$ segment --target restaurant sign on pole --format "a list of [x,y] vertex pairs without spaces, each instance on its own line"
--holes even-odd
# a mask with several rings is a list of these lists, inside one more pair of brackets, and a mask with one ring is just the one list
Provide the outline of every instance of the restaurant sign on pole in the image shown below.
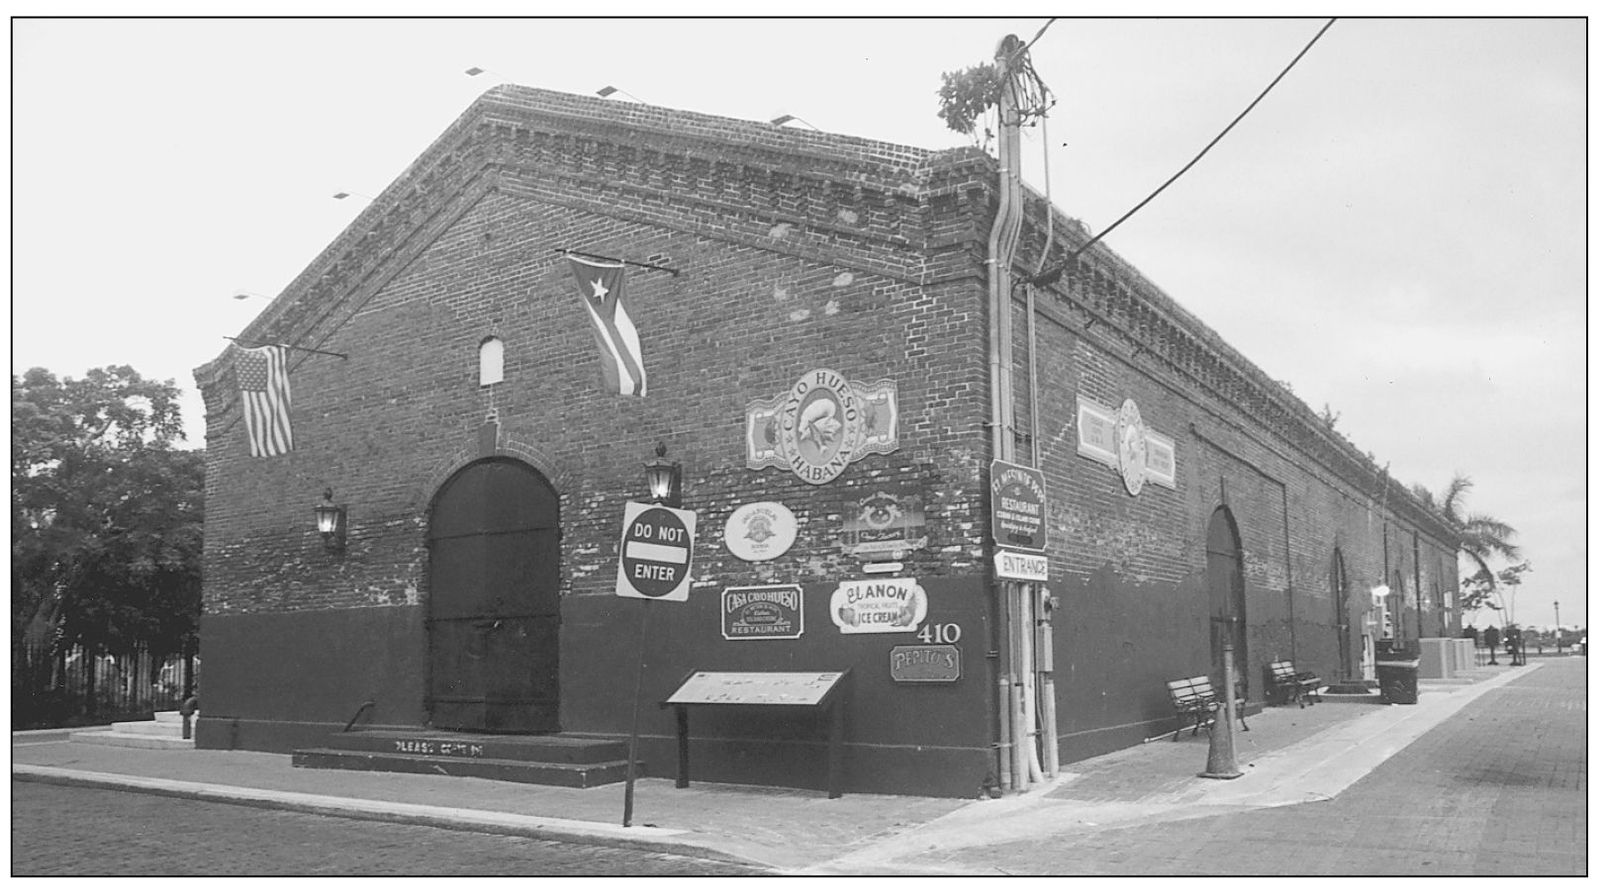
[[992,505],[992,522],[993,540],[997,547],[1014,551],[1044,552],[1046,545],[1046,493],[1044,476],[1040,470],[994,459],[990,468]]
[[626,505],[615,594],[624,597],[685,602],[689,599],[690,570],[696,521],[696,512],[658,505],[628,501]]

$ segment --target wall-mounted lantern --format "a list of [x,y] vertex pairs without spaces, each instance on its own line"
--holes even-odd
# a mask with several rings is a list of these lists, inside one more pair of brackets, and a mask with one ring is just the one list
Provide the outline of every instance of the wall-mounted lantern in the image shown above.
[[344,551],[346,538],[346,510],[344,506],[335,504],[332,500],[332,488],[326,488],[322,501],[314,506],[317,528],[328,552],[339,553]]
[[661,440],[656,447],[656,458],[645,465],[648,493],[652,502],[676,508],[681,507],[681,466],[679,462],[666,460],[666,446]]

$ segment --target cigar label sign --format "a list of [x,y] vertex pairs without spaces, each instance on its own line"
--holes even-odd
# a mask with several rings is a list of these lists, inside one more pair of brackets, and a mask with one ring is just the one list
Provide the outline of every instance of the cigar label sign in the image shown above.
[[775,586],[733,587],[724,589],[721,599],[722,631],[726,640],[799,639],[803,633],[802,594],[801,585],[779,585]]
[[869,384],[850,380],[832,369],[820,368],[805,373],[789,390],[773,398],[752,401],[746,407],[747,468],[752,469],[776,468],[789,469],[807,484],[823,485],[837,478],[848,465],[872,453],[886,454],[898,449],[896,384],[888,378]]
[[928,606],[926,594],[914,578],[880,578],[841,582],[831,597],[830,617],[843,634],[901,633],[913,632],[925,618]]
[[909,493],[892,493],[880,490],[853,501],[845,507],[842,531],[843,548],[846,554],[869,561],[904,559],[908,554],[927,545],[922,495]]

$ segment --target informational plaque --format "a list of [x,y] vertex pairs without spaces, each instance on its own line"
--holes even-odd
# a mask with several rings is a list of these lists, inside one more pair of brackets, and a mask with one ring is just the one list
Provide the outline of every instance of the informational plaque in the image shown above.
[[671,705],[782,705],[819,706],[843,677],[843,672],[699,672],[692,674],[664,703]]

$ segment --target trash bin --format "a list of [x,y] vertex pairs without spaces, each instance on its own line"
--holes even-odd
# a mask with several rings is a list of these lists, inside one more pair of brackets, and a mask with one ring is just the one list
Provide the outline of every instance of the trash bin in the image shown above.
[[1376,660],[1376,666],[1382,702],[1386,704],[1416,704],[1418,700],[1418,677],[1419,659]]

